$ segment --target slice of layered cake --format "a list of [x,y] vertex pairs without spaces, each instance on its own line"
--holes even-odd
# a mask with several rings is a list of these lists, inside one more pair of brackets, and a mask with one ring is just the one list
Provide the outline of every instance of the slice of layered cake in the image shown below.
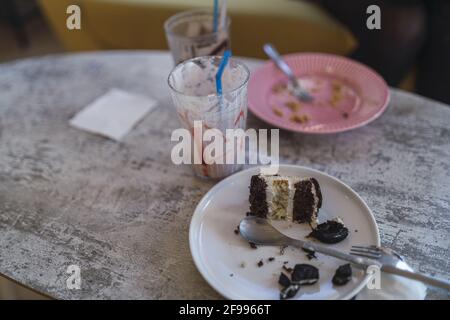
[[266,176],[261,174],[252,176],[250,184],[250,193],[249,197],[250,207],[250,214],[260,217],[275,220],[286,220],[301,223],[305,222],[313,224],[317,224],[317,218],[319,209],[322,203],[322,196],[319,184],[316,179],[274,175],[275,176]]

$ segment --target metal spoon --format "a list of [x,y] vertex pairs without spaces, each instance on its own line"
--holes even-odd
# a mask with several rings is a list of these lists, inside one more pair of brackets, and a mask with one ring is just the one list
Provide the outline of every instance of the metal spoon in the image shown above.
[[370,259],[346,254],[339,251],[310,242],[291,238],[281,233],[270,224],[267,219],[252,216],[242,219],[239,226],[240,234],[248,241],[257,245],[278,246],[290,246],[311,250],[343,260],[350,262],[360,267],[365,268],[371,265],[380,265],[377,261]]
[[299,82],[297,78],[291,69],[278,52],[272,44],[268,43],[263,46],[265,52],[282,72],[287,76],[289,80],[292,87],[293,93],[300,101],[308,102],[314,99],[306,90],[301,87]]

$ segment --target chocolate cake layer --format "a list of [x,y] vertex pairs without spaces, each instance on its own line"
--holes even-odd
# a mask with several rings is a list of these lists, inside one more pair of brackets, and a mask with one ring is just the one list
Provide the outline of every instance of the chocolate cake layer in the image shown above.
[[321,195],[320,188],[316,188],[317,182],[315,179],[312,178],[308,180],[303,180],[298,182],[294,185],[295,189],[295,192],[293,200],[293,221],[301,223],[306,222],[310,223],[316,221],[317,217],[317,213],[319,208],[321,204]]
[[266,196],[266,192],[267,184],[263,178],[258,175],[254,175],[251,179],[249,200],[250,204],[250,214],[263,218],[267,217],[268,210],[268,206]]

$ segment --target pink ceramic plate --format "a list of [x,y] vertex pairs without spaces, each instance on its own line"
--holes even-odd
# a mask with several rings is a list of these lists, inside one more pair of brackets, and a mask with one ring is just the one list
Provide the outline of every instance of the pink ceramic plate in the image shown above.
[[287,78],[275,66],[272,62],[268,62],[252,74],[249,85],[249,108],[255,115],[274,126],[294,131],[308,133],[336,133],[360,127],[372,121],[382,114],[389,102],[389,90],[384,80],[374,71],[366,66],[346,58],[328,54],[317,54],[303,53],[283,56],[286,61],[298,77],[302,86],[313,95],[314,99],[311,103],[300,102],[292,96],[287,85]]

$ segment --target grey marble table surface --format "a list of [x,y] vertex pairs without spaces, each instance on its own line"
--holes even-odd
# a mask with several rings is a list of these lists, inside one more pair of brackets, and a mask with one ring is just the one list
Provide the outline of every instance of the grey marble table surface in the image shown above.
[[[174,166],[170,159],[172,129],[180,127],[170,100],[166,79],[173,64],[167,52],[119,51],[42,57],[13,62],[0,65],[0,273],[27,286],[56,298],[67,299],[184,299],[220,298],[197,271],[190,254],[188,240],[190,218],[197,203],[215,183],[196,179],[188,166]],[[280,162],[308,166],[338,177],[359,193],[372,209],[379,227],[382,243],[404,255],[416,270],[444,278],[450,279],[450,107],[415,95],[391,89],[391,101],[387,112],[374,122],[360,129],[335,135],[304,135],[280,130]],[[70,127],[67,121],[78,111],[112,87],[151,96],[160,103],[120,144]],[[66,285],[68,265],[80,265],[82,274],[81,290],[69,290]],[[448,292],[429,288],[428,299],[449,299]],[[250,115],[247,127],[264,128],[266,124]],[[252,70],[262,62],[256,60],[243,59]]]

